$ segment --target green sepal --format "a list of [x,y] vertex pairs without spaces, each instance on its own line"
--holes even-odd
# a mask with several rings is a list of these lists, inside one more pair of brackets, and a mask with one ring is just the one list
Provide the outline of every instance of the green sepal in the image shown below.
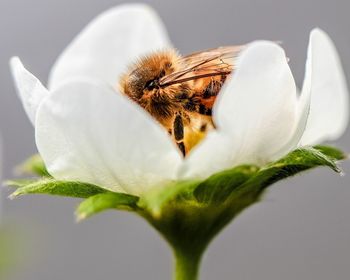
[[232,169],[217,173],[211,176],[206,180],[201,182],[194,190],[193,194],[195,199],[199,202],[207,205],[221,203],[227,200],[230,196],[234,190],[243,184],[254,175],[259,171],[259,167],[252,165],[243,165]]
[[4,185],[9,187],[18,188],[24,187],[28,185],[33,183],[38,182],[38,179],[14,179],[12,180],[8,180],[3,182]]
[[[162,212],[162,207],[170,202],[172,203],[185,202],[195,207],[202,208],[209,205],[220,204],[227,201],[242,191],[242,189],[249,189],[253,192],[259,192],[259,187],[255,186],[255,191],[251,185],[256,185],[258,181],[260,185],[265,187],[277,181],[295,174],[304,170],[319,166],[327,166],[338,172],[340,171],[335,160],[345,159],[346,155],[336,148],[325,146],[317,146],[315,147],[296,149],[283,158],[262,168],[252,165],[243,165],[217,173],[204,180],[179,181],[160,188],[156,188],[144,195],[138,203],[140,208],[151,212],[156,216]],[[16,180],[5,182],[8,184],[19,188],[12,195],[12,197],[27,194],[47,194],[74,197],[88,198],[95,195],[103,193],[113,193],[98,186],[81,182],[56,180],[52,178],[46,178],[38,180],[26,179]],[[21,166],[27,166],[21,170],[34,171],[41,175],[48,174],[40,156],[36,155],[29,159]],[[107,209],[110,204],[110,208],[114,208],[111,201],[112,195],[98,196],[95,200],[91,198],[91,202],[102,204],[102,200],[106,199],[106,203],[99,211]]]
[[196,181],[180,182],[178,186],[176,184],[147,194],[140,199],[139,205],[144,211],[140,213],[176,248],[181,248],[180,254],[187,255],[186,249],[191,247],[191,257],[194,251],[200,254],[215,235],[226,225],[246,208],[259,201],[265,190],[274,183],[308,169],[320,166],[326,166],[337,172],[341,172],[335,160],[343,157],[343,153],[333,148],[309,147],[311,148],[301,148],[293,151],[281,159],[263,167],[245,165],[217,173],[200,182]]
[[345,154],[336,148],[323,146],[315,146],[317,147],[301,148],[293,151],[281,159],[277,161],[260,168],[254,165],[243,165],[227,170],[219,172],[202,181],[181,181],[162,188],[158,188],[146,194],[140,201],[141,206],[147,208],[156,215],[161,211],[162,206],[167,204],[170,201],[190,201],[194,205],[196,204],[201,206],[222,203],[228,200],[235,191],[241,191],[242,187],[247,188],[247,185],[260,180],[261,184],[268,185],[305,170],[321,166],[327,166],[337,172],[341,171],[338,166],[336,161],[345,158]]
[[348,158],[348,155],[346,154],[342,151],[334,147],[330,146],[320,145],[313,147],[318,150],[325,155],[330,158],[337,161],[342,160],[344,160]]
[[87,198],[94,195],[102,193],[110,192],[98,186],[86,183],[74,181],[67,181],[51,179],[40,179],[25,185],[24,186],[22,181],[8,181],[7,183],[10,185],[19,187],[11,195],[10,197],[13,198],[23,195],[32,194],[46,194],[51,195],[72,197],[79,198]]
[[103,193],[92,196],[84,200],[78,207],[76,213],[77,219],[80,220],[84,219],[103,211],[108,209],[123,210],[131,211],[136,210],[139,198],[136,196],[120,193],[106,192],[108,193]]
[[154,216],[161,216],[162,208],[167,202],[177,200],[187,201],[187,202],[196,204],[197,203],[193,198],[193,190],[202,182],[199,180],[189,180],[187,181],[180,181],[174,182],[162,187],[163,186],[157,187],[147,193],[141,197],[138,203],[140,209],[144,209],[149,212]]
[[33,175],[41,177],[52,177],[47,170],[45,164],[43,160],[39,154],[36,154],[30,157],[18,166],[16,169],[20,174],[29,175]]

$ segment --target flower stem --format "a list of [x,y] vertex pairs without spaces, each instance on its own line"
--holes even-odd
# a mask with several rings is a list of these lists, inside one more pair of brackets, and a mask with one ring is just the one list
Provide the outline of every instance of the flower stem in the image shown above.
[[201,258],[201,254],[194,254],[192,253],[175,250],[174,254],[175,260],[175,269],[174,280],[197,280],[198,278],[200,264]]

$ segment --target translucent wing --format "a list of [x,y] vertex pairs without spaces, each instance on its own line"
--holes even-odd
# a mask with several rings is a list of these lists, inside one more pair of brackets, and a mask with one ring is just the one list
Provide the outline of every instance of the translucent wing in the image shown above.
[[180,65],[183,65],[183,69],[163,77],[160,81],[160,86],[165,87],[169,85],[188,81],[208,77],[222,75],[227,75],[231,73],[234,69],[237,58],[240,52],[244,49],[245,45],[238,46],[228,46],[211,49],[204,51],[193,53],[189,55],[185,56],[180,59]]

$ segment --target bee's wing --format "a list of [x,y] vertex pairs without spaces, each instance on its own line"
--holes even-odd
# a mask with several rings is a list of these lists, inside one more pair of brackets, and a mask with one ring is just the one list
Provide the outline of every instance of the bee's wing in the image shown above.
[[193,53],[189,55],[182,57],[179,62],[183,69],[163,77],[160,81],[160,86],[165,87],[169,85],[197,79],[205,77],[215,76],[220,75],[227,75],[231,73],[234,69],[235,63],[240,52],[245,48],[244,44],[239,46],[228,46],[211,49],[204,51]]

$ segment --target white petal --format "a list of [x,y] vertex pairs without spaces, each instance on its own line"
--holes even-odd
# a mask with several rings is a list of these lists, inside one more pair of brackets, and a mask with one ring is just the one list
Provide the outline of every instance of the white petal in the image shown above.
[[312,89],[311,87],[312,79],[313,54],[314,42],[313,37],[314,39],[314,32],[311,32],[310,37],[307,55],[305,70],[305,74],[303,86],[298,102],[297,109],[297,118],[292,136],[283,149],[287,151],[294,150],[298,145],[304,133],[309,115]]
[[262,164],[275,159],[285,152],[283,148],[290,138],[292,134],[296,118],[296,90],[294,81],[283,50],[277,45],[271,42],[254,42],[242,53],[238,62],[237,69],[232,78],[227,82],[219,96],[214,109],[214,119],[218,129],[216,133],[206,139],[197,147],[189,155],[185,177],[194,176],[207,176],[219,170],[242,164]]
[[312,56],[312,62],[310,73],[310,85],[311,97],[310,110],[305,131],[301,141],[301,145],[310,145],[319,143],[326,140],[334,140],[341,136],[347,127],[349,116],[349,104],[348,91],[342,67],[337,52],[333,43],[326,33],[318,29],[314,29],[311,34],[311,41],[312,47],[310,51]]
[[155,50],[170,47],[169,40],[165,29],[159,17],[149,6],[142,4],[124,4],[111,9],[103,13],[91,22],[73,41],[66,49],[59,58],[55,64],[52,70],[49,81],[49,87],[53,88],[57,86],[65,80],[76,77],[85,77],[100,80],[108,83],[111,85],[116,85],[120,74],[125,71],[128,64],[136,59],[140,56]]
[[201,178],[205,178],[213,174],[231,167],[235,166],[235,155],[237,154],[237,150],[235,150],[235,143],[230,135],[228,135],[221,131],[213,130],[208,133],[203,141],[196,146],[187,157],[179,170],[178,176],[182,179]]
[[257,42],[251,44],[249,48],[242,54],[238,65],[238,69],[234,75],[231,82],[227,83],[214,109],[214,118],[220,129],[230,132],[239,146],[239,153],[236,159],[237,161],[246,163],[272,160],[282,152],[281,149],[290,138],[296,119],[296,103],[297,99],[295,83],[291,72],[283,49],[276,44],[271,42]]
[[116,191],[122,191],[138,195],[152,187],[164,184],[175,178],[177,168],[182,159],[179,152],[165,130],[145,112],[130,101],[104,85],[82,81],[68,83],[53,91],[39,108],[36,126],[36,140],[39,151],[50,173],[56,178],[68,180],[77,180],[95,184]]
[[29,118],[34,126],[36,114],[38,107],[44,98],[48,95],[48,91],[34,75],[24,68],[23,64],[18,57],[13,57],[10,61],[10,65],[12,73],[17,89],[18,94],[21,100],[25,110]]

